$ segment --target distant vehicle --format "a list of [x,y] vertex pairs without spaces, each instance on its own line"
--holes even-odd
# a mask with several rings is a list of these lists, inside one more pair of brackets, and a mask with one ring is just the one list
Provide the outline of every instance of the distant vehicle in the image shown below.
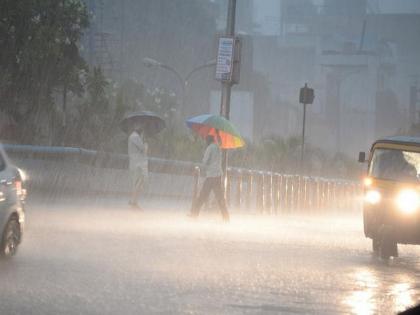
[[10,163],[5,153],[0,146],[0,231],[1,235],[0,244],[0,256],[8,258],[16,254],[18,246],[21,243],[23,232],[25,216],[24,211],[24,201],[26,194],[26,192],[23,186],[24,182],[24,175],[22,171],[10,164]]
[[398,136],[378,140],[373,144],[367,161],[365,153],[360,151],[359,162],[368,162],[368,174],[364,181],[364,207],[363,211],[364,231],[365,236],[372,239],[372,248],[374,253],[384,259],[391,257],[398,257],[398,243],[420,245],[420,138]]

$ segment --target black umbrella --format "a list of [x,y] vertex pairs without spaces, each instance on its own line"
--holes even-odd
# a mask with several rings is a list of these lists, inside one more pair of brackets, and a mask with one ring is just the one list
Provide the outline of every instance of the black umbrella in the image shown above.
[[140,126],[146,134],[151,135],[157,134],[164,129],[166,125],[164,120],[154,113],[149,111],[139,111],[141,112],[136,112],[128,114],[121,122],[120,125],[121,129],[126,133],[129,133],[133,126]]

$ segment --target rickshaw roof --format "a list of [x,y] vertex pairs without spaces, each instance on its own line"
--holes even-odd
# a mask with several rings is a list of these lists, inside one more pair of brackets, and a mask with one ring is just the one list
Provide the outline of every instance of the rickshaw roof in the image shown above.
[[377,140],[373,145],[374,146],[379,143],[389,143],[402,144],[409,145],[420,146],[420,137],[402,136],[391,136],[393,137],[389,137]]

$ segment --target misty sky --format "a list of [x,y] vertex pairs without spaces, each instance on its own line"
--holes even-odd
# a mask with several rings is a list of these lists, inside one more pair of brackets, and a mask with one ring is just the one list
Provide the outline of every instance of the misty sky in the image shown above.
[[[271,35],[277,34],[279,28],[278,25],[280,17],[280,7],[281,1],[277,0],[254,0],[255,21],[259,26],[259,31],[264,34]],[[406,13],[420,13],[420,0],[367,0],[371,8],[379,13],[385,14]],[[324,2],[323,0],[313,0],[314,4],[322,6]]]
[[380,9],[382,13],[420,13],[420,1],[418,0],[380,0],[378,1],[379,3]]

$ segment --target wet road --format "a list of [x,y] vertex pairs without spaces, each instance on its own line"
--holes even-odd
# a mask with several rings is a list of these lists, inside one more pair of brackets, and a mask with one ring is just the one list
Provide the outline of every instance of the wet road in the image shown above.
[[9,261],[0,261],[0,314],[367,314],[392,314],[420,301],[420,247],[400,246],[400,257],[387,265],[371,257],[369,241],[363,237],[360,218],[356,215],[321,217],[298,216],[260,217],[234,213],[231,225],[223,224],[217,214],[205,214],[196,222],[186,218],[182,204],[152,202],[146,203],[147,211],[140,213],[129,209],[122,200],[85,201],[58,200],[48,203],[34,200],[28,205],[26,236],[17,256]]

